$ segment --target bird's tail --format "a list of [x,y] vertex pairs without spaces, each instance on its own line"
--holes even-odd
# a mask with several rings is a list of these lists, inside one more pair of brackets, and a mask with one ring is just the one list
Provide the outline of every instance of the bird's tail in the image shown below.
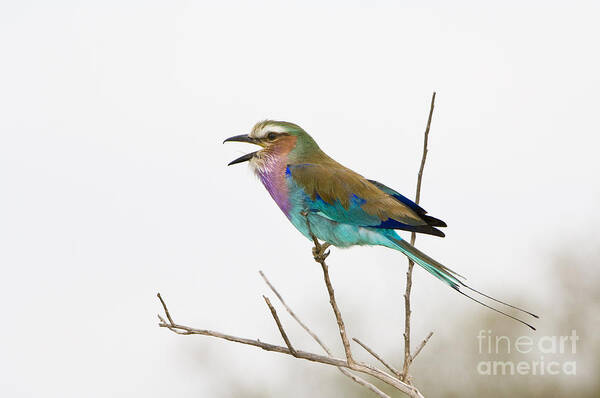
[[461,291],[461,286],[486,298],[506,306],[520,311],[536,318],[540,317],[528,311],[494,298],[466,285],[463,281],[464,277],[435,260],[419,250],[398,236],[394,237],[388,237],[394,244],[396,249],[405,254],[408,258],[451,287],[461,294],[478,303],[492,310],[502,314],[519,322],[529,327],[534,330],[536,330],[532,325],[520,319],[508,314],[481,301]]

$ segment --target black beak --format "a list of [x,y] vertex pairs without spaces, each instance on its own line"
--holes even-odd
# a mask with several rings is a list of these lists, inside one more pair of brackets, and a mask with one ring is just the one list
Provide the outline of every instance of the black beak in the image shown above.
[[235,164],[244,162],[248,161],[254,157],[254,155],[259,151],[255,151],[250,153],[249,153],[242,156],[228,163],[228,166]]
[[255,143],[256,141],[255,139],[246,134],[242,134],[236,136],[230,137],[226,139],[225,139],[223,143],[228,142],[238,142]]
[[[239,135],[227,138],[223,143],[228,142],[241,142],[252,143],[256,144],[256,140],[246,134]],[[253,158],[258,151],[253,152],[249,153],[238,158],[230,162],[228,166],[235,164],[244,162],[248,161]]]

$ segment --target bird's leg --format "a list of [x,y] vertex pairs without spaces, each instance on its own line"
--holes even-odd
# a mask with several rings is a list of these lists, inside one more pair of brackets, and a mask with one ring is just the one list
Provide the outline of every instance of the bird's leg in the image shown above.
[[315,246],[312,249],[313,256],[316,262],[320,263],[324,262],[329,255],[330,251],[325,252],[327,248],[332,245],[328,241],[321,244],[313,233],[311,227],[310,222],[308,216],[310,211],[306,210],[303,210],[300,214],[305,217],[307,225],[308,232],[312,239]]

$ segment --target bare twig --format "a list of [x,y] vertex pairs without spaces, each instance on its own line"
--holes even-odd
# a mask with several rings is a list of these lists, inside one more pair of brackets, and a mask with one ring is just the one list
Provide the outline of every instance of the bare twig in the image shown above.
[[[276,296],[289,314],[322,348],[330,358],[333,357],[331,351],[311,329],[302,321],[299,318],[291,308],[286,303],[283,298],[271,283],[263,272],[259,270],[259,273],[267,285]],[[337,368],[341,373],[360,385],[365,387],[377,395],[381,398],[389,398],[391,397],[372,384],[360,377],[355,375],[347,369],[340,367]]]
[[330,303],[334,312],[338,326],[345,352],[348,363],[351,364],[354,362],[352,355],[349,341],[347,336],[344,322],[342,316],[335,299],[334,289],[333,289],[329,275],[328,268],[325,262],[325,258],[315,260],[320,263],[323,271],[324,276],[324,280],[328,291],[330,299]]
[[[162,305],[166,315],[171,325],[175,324],[174,323],[169,312],[165,303],[163,299],[162,298],[160,293],[157,293],[157,297],[158,297]],[[160,319],[160,316],[159,317]]]
[[332,356],[331,352],[329,349],[313,331],[309,329],[307,325],[302,322],[292,309],[287,305],[283,298],[267,278],[265,274],[260,270],[259,273],[267,285],[276,296],[281,303],[289,314],[323,349],[329,356]]
[[267,297],[263,295],[263,297],[267,305],[268,306],[275,321],[282,337],[283,338],[286,345],[293,356],[297,356],[296,351],[293,347],[282,325],[275,309],[271,303],[268,297]]
[[378,360],[395,375],[400,378],[400,372],[392,366],[389,364],[376,353],[369,347],[358,339],[354,338],[352,339]]
[[[347,368],[366,374],[370,375],[394,387],[408,395],[415,398],[424,398],[417,389],[404,383],[396,378],[382,371],[372,367],[366,364],[354,362],[350,363],[344,360],[320,355],[299,350],[296,350],[295,357],[332,366]],[[254,346],[265,350],[295,356],[289,348],[262,342],[258,340],[243,338],[209,330],[192,328],[184,325],[180,325],[173,322],[166,323],[163,318],[159,316],[160,321],[159,326],[164,327],[178,334],[189,335],[205,335],[243,344]],[[162,299],[160,299],[166,314],[168,312],[166,305]]]
[[433,331],[429,333],[417,348],[414,354],[411,355],[411,361],[415,361],[414,360],[416,357],[421,351],[432,336],[433,335]]
[[391,398],[391,397],[379,389],[371,383],[368,382],[364,379],[354,374],[348,370],[344,368],[338,367],[341,373],[343,374],[358,384],[363,386],[371,391],[377,395],[381,398]]
[[[410,260],[406,276],[406,285],[404,297],[405,307],[405,324],[403,336],[404,336],[404,356],[403,369],[400,376],[401,380],[410,383],[408,376],[409,368],[414,357],[411,357],[410,342],[410,320],[411,314],[410,297],[412,286],[412,273],[414,265],[414,261]],[[428,141],[430,128],[435,104],[436,93],[434,92],[432,95],[429,114],[424,136],[423,150],[420,168],[418,174],[415,200],[415,204],[419,204],[420,200],[421,189],[423,173],[428,151]],[[411,235],[411,245],[414,245],[416,238],[416,233],[412,232]]]
[[331,245],[327,242],[320,244],[316,236],[312,232],[312,231],[307,211],[302,213],[306,219],[308,231],[314,243],[313,254],[315,261],[321,265],[323,272],[325,282],[329,296],[331,305],[335,315],[339,331],[344,348],[347,360],[349,364],[355,363],[353,359],[350,344],[346,332],[345,325],[335,298],[334,290],[329,276],[328,267],[325,262],[326,258],[329,256],[330,252],[325,250]]

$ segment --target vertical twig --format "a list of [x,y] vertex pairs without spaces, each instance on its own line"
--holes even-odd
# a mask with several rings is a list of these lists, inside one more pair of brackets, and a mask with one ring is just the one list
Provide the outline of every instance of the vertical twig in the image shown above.
[[335,315],[348,364],[351,368],[355,362],[353,358],[343,319],[340,311],[337,305],[334,292],[329,275],[327,264],[325,262],[326,258],[329,256],[330,252],[325,250],[331,245],[329,242],[319,243],[317,237],[313,234],[309,218],[309,214],[306,210],[301,213],[305,218],[307,225],[308,232],[312,239],[314,244],[313,253],[314,260],[321,265],[323,271],[325,283],[328,291],[331,305]]
[[[404,358],[403,367],[401,375],[401,380],[410,384],[408,376],[409,368],[413,358],[410,351],[410,318],[411,314],[410,297],[412,286],[412,273],[414,265],[414,261],[410,260],[409,261],[408,269],[406,275],[406,287],[404,296],[405,308],[405,324],[403,336],[404,336]],[[422,178],[428,151],[428,140],[431,122],[434,109],[436,93],[433,91],[430,107],[429,115],[424,136],[424,140],[422,157],[420,167],[418,174],[415,200],[415,204],[419,204],[421,191]],[[413,246],[416,239],[416,235],[413,231],[410,242]]]
[[315,247],[313,251],[315,261],[321,265],[325,282],[329,296],[331,305],[335,316],[348,363],[351,368],[354,363],[349,341],[343,319],[335,298],[334,290],[329,276],[328,267],[325,260],[329,254],[329,252],[324,251],[331,245],[326,242],[321,245],[311,231],[311,234],[315,243]]

